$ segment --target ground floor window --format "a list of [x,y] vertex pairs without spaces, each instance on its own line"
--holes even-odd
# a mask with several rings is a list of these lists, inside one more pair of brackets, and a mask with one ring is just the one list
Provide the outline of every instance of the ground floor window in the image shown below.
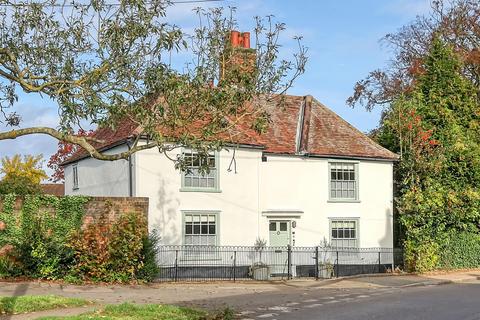
[[184,245],[218,245],[218,214],[213,212],[185,212],[184,215]]
[[358,248],[358,220],[354,219],[331,219],[330,224],[331,246],[338,248]]

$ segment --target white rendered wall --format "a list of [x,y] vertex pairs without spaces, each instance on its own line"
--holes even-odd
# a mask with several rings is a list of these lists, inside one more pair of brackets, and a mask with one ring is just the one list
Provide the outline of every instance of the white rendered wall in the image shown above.
[[[393,166],[391,162],[371,161],[353,161],[358,163],[359,185],[359,200],[355,202],[329,202],[329,196],[328,161],[349,161],[281,156],[268,156],[267,162],[261,162],[261,150],[240,149],[236,151],[237,173],[227,171],[232,154],[226,151],[221,151],[219,169],[220,193],[198,192],[181,192],[181,173],[175,170],[172,162],[153,149],[137,153],[136,171],[136,196],[150,197],[149,225],[151,230],[157,229],[162,236],[162,242],[168,244],[182,244],[182,211],[209,210],[219,212],[220,245],[252,245],[257,237],[269,240],[268,223],[270,219],[297,221],[292,243],[296,246],[310,246],[320,244],[323,239],[330,241],[329,223],[331,218],[353,218],[358,219],[359,247],[391,247],[393,240],[392,196],[393,192]],[[177,150],[170,153],[170,157],[174,158],[181,151]],[[287,213],[275,214],[270,211],[283,211]]]
[[296,246],[310,246],[320,244],[324,239],[330,242],[329,223],[329,218],[354,218],[359,220],[359,247],[393,247],[393,166],[391,162],[369,161],[353,161],[358,163],[359,187],[359,199],[355,202],[329,202],[329,161],[337,161],[342,162],[347,160],[320,159],[278,156],[269,156],[268,161],[261,164],[260,176],[261,186],[261,210],[265,212],[270,210],[299,211],[304,212],[295,217],[267,216],[263,212],[260,227],[261,232],[260,237],[268,239],[268,220],[276,218],[280,219],[291,219],[296,221],[296,228],[292,229],[295,233],[294,238]]
[[[227,171],[232,158],[232,151],[221,150],[219,160],[219,174],[220,192],[181,192],[181,173],[174,168],[174,163],[154,148],[134,154],[134,196],[149,197],[149,227],[151,231],[158,230],[163,244],[181,244],[183,238],[182,211],[219,211],[219,245],[253,245],[257,237],[269,240],[268,223],[270,219],[297,221],[292,242],[295,246],[311,246],[320,244],[323,239],[330,241],[329,223],[331,218],[354,218],[359,220],[359,247],[392,247],[393,237],[393,202],[393,164],[389,162],[363,160],[354,162],[358,163],[359,200],[355,202],[329,202],[329,161],[350,161],[319,158],[269,155],[266,163],[261,161],[262,150],[250,149],[240,149],[236,150],[237,173]],[[128,161],[122,160],[111,162],[100,161],[88,158],[78,162],[79,190],[72,190],[72,165],[65,167],[66,194],[78,194],[102,196],[128,196]],[[172,159],[182,150],[178,149],[168,153]],[[123,151],[121,146],[109,152]]]
[[[129,196],[129,183],[128,160],[104,161],[91,158],[86,158],[77,162],[78,178],[78,189],[73,189],[73,164],[65,165],[65,195],[71,195],[109,196]],[[109,154],[121,152],[128,150],[126,146],[120,146],[105,152]]]
[[[240,149],[236,151],[237,173],[235,173],[233,165],[231,173],[227,171],[232,159],[232,151],[221,150],[219,157],[219,172],[220,192],[181,192],[181,173],[175,169],[172,161],[154,149],[138,152],[136,164],[136,196],[149,197],[149,224],[150,230],[159,230],[161,237],[161,242],[167,244],[182,244],[182,211],[197,210],[218,211],[219,221],[219,244],[224,245],[253,245],[257,236],[257,228],[259,224],[258,179],[258,171],[261,159],[261,151],[249,149]],[[182,150],[178,149],[169,153],[170,158],[175,158]]]

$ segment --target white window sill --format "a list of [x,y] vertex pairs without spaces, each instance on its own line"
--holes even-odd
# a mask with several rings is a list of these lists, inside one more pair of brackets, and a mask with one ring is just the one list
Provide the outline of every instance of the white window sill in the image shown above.
[[360,203],[361,201],[357,199],[330,199],[326,202],[331,203]]
[[214,193],[219,193],[223,192],[219,189],[211,188],[193,188],[183,187],[178,190],[181,192],[197,192]]

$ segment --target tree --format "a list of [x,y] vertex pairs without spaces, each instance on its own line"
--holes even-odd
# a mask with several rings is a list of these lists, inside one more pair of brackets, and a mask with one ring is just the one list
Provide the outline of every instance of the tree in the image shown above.
[[[72,156],[79,149],[78,145],[73,144],[60,140],[58,143],[57,152],[52,155],[51,156],[46,166],[51,169],[53,172],[50,179],[54,182],[63,181],[64,179],[64,170],[61,164]],[[76,135],[81,137],[84,136],[92,136],[95,131],[89,130],[91,131],[86,131],[80,128],[76,134]]]
[[480,94],[480,2],[473,0],[432,0],[431,14],[417,17],[415,21],[399,29],[396,33],[388,34],[383,38],[383,42],[393,49],[394,55],[390,63],[384,69],[377,69],[369,73],[367,77],[359,81],[355,85],[353,95],[346,100],[350,106],[363,105],[369,110],[377,106],[382,106],[388,109],[391,102],[411,90],[423,64],[423,59],[428,53],[432,44],[432,40],[436,37],[451,45],[462,61],[462,68],[461,72],[474,86],[477,90],[477,94]]
[[[161,153],[181,146],[207,150],[222,147],[227,139],[218,138],[222,132],[228,134],[239,121],[262,132],[268,123],[268,115],[257,98],[281,100],[281,96],[304,71],[307,53],[297,37],[298,51],[291,61],[280,59],[278,38],[286,25],[272,21],[272,17],[256,19],[254,50],[232,47],[229,31],[237,27],[233,9],[227,13],[218,8],[207,11],[196,9],[199,25],[190,36],[177,27],[167,23],[166,8],[173,3],[165,0],[130,0],[112,4],[105,1],[91,0],[87,3],[72,0],[58,3],[54,0],[22,1],[4,0],[0,8],[0,82],[1,101],[0,108],[6,124],[15,127],[21,125],[21,118],[15,110],[19,89],[27,94],[42,94],[57,103],[61,121],[59,128],[40,127],[22,128],[0,133],[0,140],[11,139],[31,134],[45,134],[65,142],[83,147],[92,157],[103,160],[113,160],[125,158],[137,151],[157,147]],[[141,129],[129,150],[116,154],[105,154],[97,148],[103,141],[95,138],[73,134],[80,125],[85,122],[115,130],[120,121],[127,119]],[[230,67],[234,60],[248,55],[253,67],[245,73]],[[170,62],[172,55],[186,50],[189,58],[184,67],[174,68]],[[203,123],[200,130],[192,133],[191,128],[198,122]],[[140,137],[148,137],[148,143],[139,143]]]
[[397,170],[397,182],[398,188],[397,207],[406,235],[407,261],[412,269],[424,271],[435,267],[439,253],[435,251],[449,233],[470,232],[478,233],[480,224],[480,193],[478,189],[480,181],[480,112],[477,101],[477,88],[464,76],[462,59],[454,50],[452,46],[443,42],[438,37],[433,39],[429,53],[425,57],[410,91],[395,99],[391,107],[385,114],[382,124],[375,134],[377,139],[390,149],[399,153],[401,157]]
[[0,194],[6,194],[13,193],[23,195],[41,193],[40,182],[48,177],[45,172],[41,167],[42,155],[34,156],[30,155],[26,155],[22,158],[18,153],[11,158],[5,156],[2,160],[2,166],[0,172],[3,176],[0,182]]

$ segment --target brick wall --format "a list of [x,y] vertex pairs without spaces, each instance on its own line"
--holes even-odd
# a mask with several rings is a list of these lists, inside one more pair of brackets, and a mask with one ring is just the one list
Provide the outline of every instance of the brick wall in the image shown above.
[[[96,221],[103,215],[110,221],[114,221],[117,217],[123,213],[130,212],[135,212],[144,215],[146,220],[148,219],[148,209],[149,201],[147,197],[91,197],[89,201],[85,205],[85,222],[88,223]],[[19,211],[22,206],[23,199],[18,196],[15,206],[16,211]],[[3,204],[2,197],[0,197],[0,211],[2,210]],[[44,210],[50,210],[50,208],[41,208]]]

